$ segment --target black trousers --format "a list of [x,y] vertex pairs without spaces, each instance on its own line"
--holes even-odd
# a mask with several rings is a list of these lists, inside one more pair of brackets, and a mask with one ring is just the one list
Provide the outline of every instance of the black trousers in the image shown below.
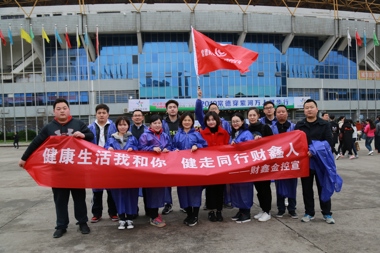
[[88,221],[87,213],[86,200],[86,193],[85,189],[76,189],[56,188],[52,188],[55,205],[57,221],[56,219],[56,229],[66,229],[69,223],[68,209],[68,205],[70,194],[71,193],[73,199],[74,205],[74,213],[75,217],[78,222],[77,224],[82,224]]
[[305,214],[312,216],[316,215],[315,214],[315,210],[314,195],[313,186],[314,178],[315,176],[318,191],[319,201],[321,210],[323,215],[330,215],[332,214],[331,209],[331,199],[326,202],[322,202],[320,199],[322,187],[321,188],[320,182],[315,171],[310,169],[310,176],[301,178],[303,197],[303,199],[305,207]]
[[[103,191],[93,191],[92,208],[92,212],[93,216],[100,217],[102,216],[103,208],[103,192],[105,191],[101,190]],[[115,203],[113,199],[112,194],[110,190],[106,190],[107,192],[107,196],[108,214],[111,216],[117,215],[117,211]]]
[[224,195],[224,191],[225,185],[208,185],[210,186],[206,186],[206,205],[208,209],[216,209],[217,211],[221,211],[223,208]]
[[254,182],[254,185],[257,192],[257,197],[259,201],[260,206],[262,210],[263,211],[269,214],[269,213],[271,209],[272,199],[272,195],[271,186],[270,188],[271,181],[269,180],[267,181],[262,181]]

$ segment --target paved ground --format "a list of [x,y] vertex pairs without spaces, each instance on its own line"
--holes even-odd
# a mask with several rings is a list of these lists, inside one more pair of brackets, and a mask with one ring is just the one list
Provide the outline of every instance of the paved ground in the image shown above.
[[[62,238],[56,239],[52,238],[55,224],[55,214],[51,189],[37,186],[27,172],[18,167],[17,163],[26,147],[21,147],[17,150],[10,146],[0,147],[0,252],[150,252],[199,252],[317,252],[379,252],[379,244],[380,224],[378,216],[380,212],[379,184],[380,172],[380,155],[368,156],[366,150],[359,151],[359,159],[351,160],[344,158],[337,161],[338,170],[344,181],[342,192],[333,194],[332,207],[336,224],[331,226],[323,221],[316,200],[317,213],[315,221],[306,223],[286,217],[279,219],[274,217],[267,222],[254,221],[242,224],[237,224],[229,219],[237,211],[233,209],[224,210],[225,222],[212,223],[207,220],[207,211],[201,211],[199,224],[193,227],[188,227],[181,223],[186,216],[180,212],[175,189],[172,190],[175,198],[174,212],[164,217],[168,225],[164,228],[156,228],[149,225],[147,217],[142,216],[135,220],[135,228],[131,230],[118,230],[115,222],[105,219],[96,224],[89,224],[92,233],[84,236],[78,232],[73,213],[72,200],[69,209],[71,222],[67,232]],[[300,218],[304,211],[300,185],[298,191],[298,211]],[[87,203],[90,208],[91,190],[87,190]],[[259,210],[256,202],[250,213],[256,214]],[[274,198],[272,206],[273,217],[277,211]],[[364,148],[364,144],[361,140],[361,147]],[[90,219],[91,215],[90,209],[88,213]]]

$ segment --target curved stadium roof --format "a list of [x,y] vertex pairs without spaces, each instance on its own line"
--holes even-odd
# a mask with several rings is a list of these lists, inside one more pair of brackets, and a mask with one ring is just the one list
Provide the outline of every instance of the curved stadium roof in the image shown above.
[[82,4],[114,4],[143,3],[147,4],[162,3],[178,3],[195,5],[198,4],[228,4],[245,6],[249,5],[258,6],[274,6],[291,8],[293,11],[298,8],[323,9],[339,11],[364,12],[375,14],[380,14],[380,0],[157,0],[137,0],[93,0],[19,0],[18,1],[12,0],[2,0],[0,3],[0,7],[18,7],[41,6],[68,5],[78,5],[79,1]]

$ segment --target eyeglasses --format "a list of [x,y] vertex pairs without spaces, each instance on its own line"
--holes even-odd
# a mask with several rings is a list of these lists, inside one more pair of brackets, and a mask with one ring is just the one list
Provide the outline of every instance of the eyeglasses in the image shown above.
[[275,108],[273,107],[264,107],[264,109],[268,110],[273,109]]

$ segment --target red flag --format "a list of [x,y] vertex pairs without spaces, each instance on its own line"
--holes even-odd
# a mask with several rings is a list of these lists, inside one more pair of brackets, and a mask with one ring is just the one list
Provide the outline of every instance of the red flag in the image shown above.
[[96,54],[99,55],[99,41],[98,32],[98,28],[97,26],[96,33]]
[[208,73],[220,69],[239,70],[242,74],[249,71],[249,67],[253,62],[257,60],[258,54],[257,52],[252,51],[240,46],[221,44],[217,43],[201,33],[192,28],[193,41],[194,53],[194,62],[197,75]]
[[67,44],[67,45],[70,50],[72,46],[71,45],[70,40],[67,32],[65,35],[65,37]]
[[358,46],[362,46],[362,40],[360,36],[356,30],[356,41]]
[[4,36],[1,30],[0,31],[0,38],[4,46],[6,46],[6,41]]

